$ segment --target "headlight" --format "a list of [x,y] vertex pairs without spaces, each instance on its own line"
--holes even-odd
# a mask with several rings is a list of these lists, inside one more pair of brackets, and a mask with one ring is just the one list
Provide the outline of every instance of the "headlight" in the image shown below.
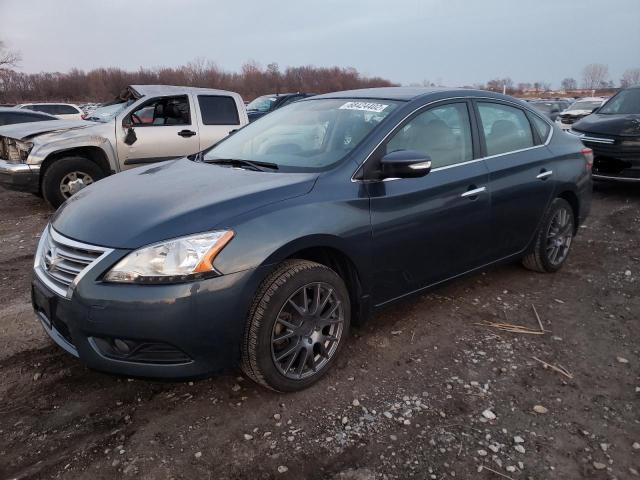
[[109,282],[128,283],[173,283],[206,277],[217,273],[213,266],[213,262],[218,254],[234,236],[234,231],[228,230],[199,234],[173,239],[141,248],[130,253],[122,259],[105,275],[104,280]]
[[9,138],[5,138],[5,149],[7,158],[6,158],[9,162],[16,163],[24,163],[27,159],[30,152],[33,147],[33,142],[25,142]]

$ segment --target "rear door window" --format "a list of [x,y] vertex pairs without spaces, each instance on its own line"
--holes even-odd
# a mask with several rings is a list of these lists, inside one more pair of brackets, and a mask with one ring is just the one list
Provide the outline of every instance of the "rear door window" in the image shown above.
[[198,100],[201,112],[202,120],[204,125],[238,125],[240,124],[236,103],[232,97],[226,96],[204,95],[198,95]]
[[529,115],[535,128],[542,143],[545,143],[549,134],[551,127],[547,122],[543,120],[539,117],[535,115]]
[[530,123],[524,111],[518,108],[502,104],[486,102],[477,102],[481,123],[481,133],[484,137],[486,148],[486,155],[491,156],[529,148],[534,146],[534,140]]
[[37,105],[33,105],[31,109],[35,111],[39,111],[53,115],[57,115],[57,110],[56,105],[46,104],[35,104]]
[[57,114],[63,115],[76,114],[80,113],[77,109],[72,106],[68,105],[56,105]]

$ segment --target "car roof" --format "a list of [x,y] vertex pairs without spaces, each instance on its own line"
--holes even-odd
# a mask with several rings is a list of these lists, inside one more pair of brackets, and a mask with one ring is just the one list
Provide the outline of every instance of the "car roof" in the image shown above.
[[282,92],[280,93],[270,93],[261,95],[258,97],[280,97],[296,95],[309,95],[309,93],[303,92]]
[[156,96],[175,95],[191,93],[198,94],[203,94],[205,93],[217,95],[233,95],[237,96],[238,94],[234,92],[224,90],[200,88],[198,87],[191,87],[167,85],[130,85],[129,88],[133,90],[141,96]]
[[19,107],[31,105],[65,105],[77,107],[79,106],[77,104],[62,102],[30,102],[26,103],[22,103],[15,106]]
[[489,91],[459,88],[433,87],[381,87],[379,88],[373,88],[341,91],[323,94],[312,97],[308,100],[315,99],[326,98],[379,99],[406,101],[411,101],[419,98],[437,94],[448,94],[452,96],[469,97],[484,97],[513,100],[515,98]]
[[20,109],[13,107],[0,107],[0,113],[17,113],[21,115],[36,115],[45,117],[56,118],[55,116],[42,112],[30,110],[26,110]]

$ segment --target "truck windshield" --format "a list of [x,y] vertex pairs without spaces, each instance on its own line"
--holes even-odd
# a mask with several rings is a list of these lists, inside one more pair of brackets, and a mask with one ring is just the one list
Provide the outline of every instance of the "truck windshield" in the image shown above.
[[640,88],[636,88],[632,89],[621,91],[609,100],[598,112],[600,114],[640,114]]
[[86,120],[106,123],[114,118],[124,109],[133,103],[136,100],[117,100],[115,101],[106,103],[99,106],[94,110],[84,119]]
[[269,111],[277,99],[278,98],[274,96],[270,96],[266,96],[258,97],[248,104],[246,108],[248,111],[252,111],[265,112]]
[[277,164],[279,171],[292,171],[303,172],[324,170],[337,163],[359,144],[376,126],[402,102],[386,100],[352,99],[320,99],[296,102],[275,111],[257,122],[250,124],[227,138],[205,154],[202,161],[229,160],[244,160]]

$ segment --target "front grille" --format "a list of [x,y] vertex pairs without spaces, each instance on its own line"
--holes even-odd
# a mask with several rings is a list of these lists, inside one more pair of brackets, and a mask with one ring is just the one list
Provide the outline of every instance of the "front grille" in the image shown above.
[[565,124],[572,124],[584,117],[580,117],[572,115],[561,115],[560,118],[561,118],[561,122]]
[[65,297],[70,297],[73,288],[77,282],[86,271],[103,256],[112,251],[106,248],[81,243],[61,235],[48,225],[42,235],[37,252],[34,266],[37,276],[52,290],[59,295]]

